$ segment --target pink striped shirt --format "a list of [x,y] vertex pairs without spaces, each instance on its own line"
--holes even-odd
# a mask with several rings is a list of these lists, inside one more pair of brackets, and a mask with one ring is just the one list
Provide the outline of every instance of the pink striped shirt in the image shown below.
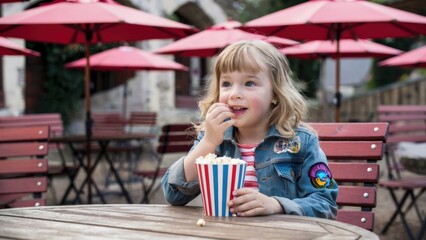
[[237,144],[240,151],[242,155],[242,160],[246,161],[247,165],[246,170],[245,180],[244,187],[249,188],[257,189],[258,191],[258,184],[254,165],[255,163],[255,149],[257,146],[257,144]]

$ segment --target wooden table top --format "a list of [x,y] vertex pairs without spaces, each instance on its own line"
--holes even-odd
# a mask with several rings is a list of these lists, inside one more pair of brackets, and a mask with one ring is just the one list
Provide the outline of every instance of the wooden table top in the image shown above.
[[[204,216],[203,209],[199,207],[177,207],[165,205],[119,204],[107,204],[103,205],[80,205],[58,206],[6,209],[0,210],[0,238],[33,239],[59,239],[63,238],[72,239],[175,239],[286,239],[379,239],[377,235],[359,227],[331,220],[306,217],[283,215],[275,215],[259,217],[235,217],[225,218]],[[206,221],[204,227],[197,226],[197,221],[202,218]]]

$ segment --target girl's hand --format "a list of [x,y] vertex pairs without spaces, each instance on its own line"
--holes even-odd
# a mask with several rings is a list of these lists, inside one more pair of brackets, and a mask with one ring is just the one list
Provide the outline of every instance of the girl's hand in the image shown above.
[[229,201],[228,204],[231,212],[237,214],[237,216],[249,216],[268,215],[280,213],[284,213],[282,207],[278,201],[272,197],[269,197],[263,194],[256,190],[248,188],[242,188],[237,190],[233,193],[235,198]]
[[235,120],[231,118],[235,116],[230,109],[228,105],[223,103],[216,103],[211,106],[207,112],[206,117],[204,124],[205,135],[203,139],[205,141],[207,141],[213,145],[216,146],[222,143],[224,135],[225,130],[229,127],[235,124]]

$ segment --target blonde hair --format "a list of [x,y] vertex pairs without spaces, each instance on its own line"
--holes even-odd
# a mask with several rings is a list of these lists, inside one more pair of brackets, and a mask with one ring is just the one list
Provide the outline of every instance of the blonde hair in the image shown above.
[[273,46],[261,40],[252,40],[248,41],[240,41],[230,45],[223,50],[218,56],[214,67],[212,79],[210,79],[207,92],[204,98],[199,103],[199,107],[201,111],[201,117],[204,119],[208,110],[212,104],[218,102],[220,87],[220,78],[222,73],[228,73],[236,71],[241,72],[256,73],[263,71],[269,74],[273,90],[273,99],[277,100],[277,104],[273,106],[269,120],[269,126],[275,125],[277,129],[283,137],[290,138],[295,136],[294,128],[298,126],[302,121],[307,112],[307,107],[304,98],[295,87],[292,77],[292,73],[288,64],[287,58]]

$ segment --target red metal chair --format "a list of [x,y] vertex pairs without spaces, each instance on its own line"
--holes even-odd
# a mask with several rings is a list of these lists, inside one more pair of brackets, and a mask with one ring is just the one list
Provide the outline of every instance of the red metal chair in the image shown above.
[[[380,181],[380,186],[388,190],[394,203],[396,208],[392,216],[380,233],[385,234],[394,221],[399,215],[409,239],[423,239],[426,228],[426,216],[420,212],[419,207],[417,203],[422,194],[426,191],[426,175],[420,175],[408,178],[402,176],[401,171],[405,171],[404,166],[399,160],[405,158],[397,159],[395,152],[399,144],[403,142],[422,143],[426,142],[426,105],[380,105],[377,111],[379,120],[389,122],[389,134],[385,156],[387,166],[388,178],[387,180]],[[414,207],[419,220],[422,224],[419,232],[415,235],[406,220],[405,216],[409,210]],[[396,192],[403,191],[402,197],[398,198]]]
[[337,201],[339,208],[337,215],[337,221],[353,224],[372,231],[374,228],[374,212],[371,211],[376,205],[376,189],[375,184],[378,183],[379,175],[379,166],[377,161],[382,159],[387,135],[388,127],[388,123],[361,123],[309,123],[317,131],[319,138],[321,147],[326,154],[333,177],[339,184],[339,191]]
[[[6,116],[0,117],[0,128],[16,127],[49,126],[50,128],[50,133],[51,137],[56,136],[62,136],[64,129],[60,113],[42,113],[40,114],[29,114],[17,116]],[[76,161],[70,162],[66,162],[63,151],[63,145],[56,143],[51,143],[49,146],[50,152],[57,149],[61,162],[57,163],[50,162],[48,169],[49,188],[52,193],[53,201],[57,203],[56,196],[56,192],[53,181],[55,177],[67,176],[69,179],[69,184],[59,204],[64,204],[67,196],[72,191],[77,192],[77,188],[74,184],[74,180],[77,175],[80,168]]]
[[167,170],[168,167],[162,166],[162,162],[164,157],[168,154],[177,153],[185,153],[189,151],[195,139],[195,132],[192,124],[169,124],[162,127],[160,135],[158,139],[158,146],[156,147],[156,151],[153,155],[157,163],[155,169],[138,169],[133,173],[141,178],[143,195],[141,203],[149,203],[149,196],[153,189],[156,182],[157,178],[162,177]]

